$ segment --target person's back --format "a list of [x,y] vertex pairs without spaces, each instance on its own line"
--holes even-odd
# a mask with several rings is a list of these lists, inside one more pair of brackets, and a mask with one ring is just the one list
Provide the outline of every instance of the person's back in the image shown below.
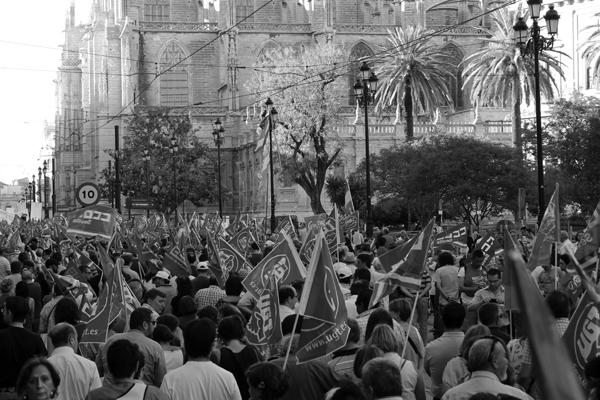
[[96,359],[96,363],[100,375],[104,375],[105,371],[108,371],[107,358],[107,351],[111,344],[120,339],[126,339],[135,344],[139,347],[139,351],[144,355],[144,363],[141,374],[140,379],[148,385],[160,386],[163,378],[166,372],[166,367],[164,353],[160,345],[146,336],[151,333],[156,321],[152,319],[152,313],[149,309],[143,308],[138,308],[132,312],[130,319],[130,331],[123,333],[116,334],[110,337],[98,353]]
[[9,326],[7,328],[0,330],[0,391],[10,389],[14,389],[19,371],[26,361],[35,356],[45,356],[47,351],[40,336],[24,328],[23,323],[29,311],[26,299],[18,297],[12,296],[6,299],[5,308],[5,316],[6,322]]
[[209,356],[212,350],[216,336],[216,324],[205,317],[191,322],[184,333],[184,343],[188,360],[183,366],[167,373],[160,388],[172,400],[186,400],[190,399],[199,400],[210,400],[214,399],[231,400],[241,400],[240,392],[232,373],[220,367],[209,360]]
[[442,309],[442,319],[444,324],[445,330],[441,337],[431,342],[426,346],[425,353],[425,371],[430,375],[432,382],[432,389],[434,398],[441,398],[443,391],[443,373],[447,362],[458,354],[465,334],[460,329],[465,317],[465,310],[463,306],[455,302],[451,302]]
[[98,371],[94,362],[78,355],[74,352],[77,347],[77,332],[74,327],[66,323],[59,323],[50,331],[49,336],[55,349],[54,350],[48,360],[56,369],[61,379],[61,382],[58,388],[58,399],[62,400],[73,399],[84,399],[90,391],[101,387],[101,383]]

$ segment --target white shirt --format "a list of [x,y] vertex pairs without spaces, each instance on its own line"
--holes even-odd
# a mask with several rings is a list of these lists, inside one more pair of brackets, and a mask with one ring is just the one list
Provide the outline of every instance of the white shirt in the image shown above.
[[161,390],[165,393],[170,400],[212,400],[216,399],[223,400],[241,400],[241,395],[235,379],[232,373],[209,361],[189,361],[181,367],[169,372],[165,377],[161,386]]
[[60,377],[60,384],[57,391],[58,393],[57,399],[61,400],[84,399],[90,391],[101,387],[101,383],[96,364],[92,361],[78,355],[74,351],[70,346],[62,346],[55,349],[48,360],[56,369]]
[[443,395],[442,400],[466,400],[470,399],[472,395],[479,393],[489,393],[493,395],[506,394],[522,400],[533,400],[530,396],[517,388],[507,385],[501,383],[498,378],[494,373],[486,371],[476,371],[471,374],[471,378],[463,383],[450,389]]
[[164,353],[167,373],[182,366],[184,360],[183,353],[181,349],[174,350],[164,350]]
[[282,304],[280,304],[279,309],[280,317],[280,321],[283,322],[285,318],[291,315],[295,315],[296,313],[295,311],[286,305]]

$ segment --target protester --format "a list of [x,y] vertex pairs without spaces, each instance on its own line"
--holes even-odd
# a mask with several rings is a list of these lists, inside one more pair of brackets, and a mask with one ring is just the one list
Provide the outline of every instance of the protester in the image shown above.
[[34,268],[29,267],[22,270],[22,276],[23,282],[27,285],[29,297],[33,298],[34,302],[34,314],[33,325],[32,327],[34,331],[38,331],[40,315],[42,307],[42,290],[40,284],[34,280]]
[[225,296],[218,301],[216,305],[218,309],[222,304],[230,304],[234,306],[237,306],[244,288],[242,284],[242,278],[239,274],[235,273],[231,273],[227,279],[225,283]]
[[198,311],[195,303],[193,297],[189,296],[184,296],[179,299],[177,308],[179,313],[178,320],[179,318],[179,325],[182,331],[185,330],[186,326],[193,320],[197,319],[196,313]]
[[458,400],[469,399],[472,395],[483,392],[496,395],[501,394],[509,395],[521,400],[531,400],[532,398],[522,391],[514,387],[501,383],[507,379],[508,363],[508,354],[506,348],[498,338],[492,337],[486,338],[482,338],[476,341],[471,347],[468,354],[468,367],[471,372],[470,378],[463,383],[450,389],[443,395],[442,400]]
[[158,323],[152,334],[152,339],[158,343],[162,347],[165,360],[166,371],[169,372],[183,365],[184,361],[184,356],[182,350],[179,346],[173,344],[176,338],[171,329],[166,325]]
[[501,320],[501,314],[499,305],[495,303],[484,303],[479,307],[478,312],[478,319],[479,323],[484,325],[489,328],[491,334],[499,338],[507,345],[510,340],[510,336],[505,329],[505,324]]
[[461,304],[454,302],[449,302],[441,311],[442,320],[445,330],[441,337],[431,342],[426,346],[424,368],[431,378],[433,395],[434,399],[440,399],[443,394],[443,384],[442,379],[444,370],[448,361],[459,353],[459,350],[463,340],[464,334],[461,330],[465,317],[465,309]]
[[90,392],[84,400],[106,400],[123,399],[156,400],[170,400],[159,388],[147,384],[139,379],[142,371],[147,364],[144,355],[137,345],[129,340],[125,339],[117,339],[108,344],[108,349],[106,351],[106,360],[108,376],[104,379],[101,387]]
[[458,302],[459,298],[459,279],[458,277],[459,267],[455,265],[455,258],[450,252],[444,251],[437,256],[437,265],[434,276],[435,295],[434,306],[434,338],[438,338],[443,332],[443,326],[441,320],[441,308],[452,301]]
[[84,399],[90,391],[101,387],[101,383],[97,367],[95,363],[77,354],[78,346],[77,332],[73,326],[67,323],[61,322],[52,328],[49,334],[54,350],[48,360],[55,368],[59,375],[61,380],[61,384],[58,388],[57,395],[57,400]]
[[144,356],[144,361],[140,377],[143,382],[148,385],[160,386],[166,371],[166,365],[163,350],[159,344],[150,338],[156,325],[156,319],[154,319],[150,310],[146,308],[138,308],[131,313],[129,324],[131,331],[116,334],[110,337],[98,353],[96,360],[96,364],[101,377],[108,371],[107,364],[107,351],[113,342],[123,339],[129,340],[139,346],[139,351]]
[[[58,372],[49,361],[43,358],[36,357],[29,360],[23,367],[16,381],[16,393],[21,399],[32,400],[42,400],[55,399],[61,382]],[[15,397],[6,397],[7,392],[0,392],[0,399],[12,399]]]
[[423,380],[418,374],[412,362],[401,357],[402,348],[398,336],[390,326],[385,324],[381,325],[377,325],[368,341],[368,344],[376,346],[384,352],[383,358],[387,359],[395,363],[400,369],[403,385],[402,397],[406,400],[425,400],[425,390]]
[[469,328],[466,332],[459,351],[459,355],[449,360],[444,369],[443,376],[443,391],[444,393],[450,389],[467,380],[470,376],[470,372],[468,369],[468,353],[473,343],[482,337],[489,336],[490,332],[489,328],[482,324],[478,324]]
[[[163,312],[172,313],[172,307],[171,309],[172,300],[177,294],[177,289],[172,282],[172,278],[169,272],[165,270],[159,270],[153,278],[152,282],[157,290],[158,290],[164,294],[165,300],[163,308]],[[161,312],[158,313],[161,314]]]
[[389,400],[402,400],[406,399],[405,395],[406,391],[404,381],[401,377],[400,369],[398,365],[390,360],[383,358],[375,358],[366,363],[363,369],[363,376],[362,381],[364,386],[370,395],[370,398],[374,400],[384,399]]
[[360,347],[359,343],[361,338],[360,329],[356,320],[348,319],[346,322],[349,328],[349,332],[348,339],[344,347],[332,353],[332,359],[328,362],[329,366],[340,376],[349,378],[355,381],[359,379],[353,374],[353,365],[356,354]]
[[242,320],[236,316],[224,317],[219,323],[218,328],[218,338],[222,346],[215,352],[211,356],[215,363],[233,374],[235,378],[243,400],[249,399],[248,384],[245,378],[246,371],[251,365],[263,360],[262,356],[254,346],[244,343],[245,332]]
[[[310,399],[322,399],[327,392],[338,384],[339,377],[329,365],[319,360],[313,360],[303,363],[299,363],[295,353],[298,349],[299,334],[288,334],[283,337],[280,347],[283,349],[290,349],[289,355],[285,371],[289,377],[290,387],[286,394],[281,397],[281,400]],[[282,369],[285,362],[285,354],[281,354],[279,358],[270,361]],[[314,379],[314,377],[319,377],[319,379]]]
[[29,312],[27,301],[20,297],[11,296],[7,298],[4,307],[4,314],[5,322],[8,326],[7,328],[0,330],[0,400],[3,400],[3,393],[8,393],[14,395],[18,374],[21,369],[29,359],[35,356],[47,356],[47,351],[40,336],[24,328],[24,322]]
[[383,357],[384,351],[376,346],[367,344],[363,346],[357,351],[354,362],[353,367],[353,371],[355,376],[360,380],[362,380],[362,376],[363,366],[370,360],[379,357]]
[[289,390],[289,378],[280,367],[268,362],[258,362],[249,367],[246,373],[246,378],[248,385],[250,398],[253,400],[280,400],[283,395]]
[[389,308],[394,320],[398,322],[402,330],[400,338],[402,346],[405,347],[404,351],[406,359],[410,360],[418,371],[422,371],[424,363],[425,347],[420,334],[416,327],[409,323],[412,310],[412,305],[410,299],[406,298],[399,299],[396,299],[390,302]]
[[287,317],[291,315],[295,315],[295,307],[298,301],[298,297],[296,291],[292,286],[288,285],[283,285],[278,288],[279,306],[279,311],[281,322]]
[[224,290],[220,288],[218,282],[215,277],[211,276],[209,280],[209,287],[201,289],[196,292],[194,299],[199,310],[206,306],[216,306],[221,299],[227,295]]
[[149,289],[145,294],[144,299],[142,307],[149,309],[152,313],[154,318],[158,318],[159,315],[163,314],[165,311],[167,301],[167,297],[165,293],[157,288]]
[[185,296],[193,296],[192,287],[192,283],[189,277],[177,277],[175,282],[177,290],[177,295],[172,298],[171,303],[171,309],[173,314],[178,317],[180,316],[179,303],[180,299]]
[[220,367],[209,360],[216,336],[216,325],[209,319],[203,318],[189,324],[184,334],[185,348],[187,361],[183,366],[172,371],[166,375],[161,387],[170,400],[186,400],[190,399],[203,400],[219,399],[226,400],[237,400],[242,398],[235,379],[232,373]]

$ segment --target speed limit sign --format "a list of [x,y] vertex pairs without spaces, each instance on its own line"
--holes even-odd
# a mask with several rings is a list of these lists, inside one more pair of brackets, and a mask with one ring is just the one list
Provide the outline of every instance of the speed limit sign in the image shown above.
[[95,183],[87,182],[80,185],[77,189],[77,200],[83,207],[93,205],[98,203],[100,199],[100,192],[99,188]]

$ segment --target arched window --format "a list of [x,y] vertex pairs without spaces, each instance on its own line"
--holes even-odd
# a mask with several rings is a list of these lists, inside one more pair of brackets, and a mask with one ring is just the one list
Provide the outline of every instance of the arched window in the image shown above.
[[373,55],[373,51],[371,49],[367,44],[363,42],[358,42],[352,49],[350,53],[349,60],[351,62],[349,70],[348,81],[349,88],[348,103],[350,105],[356,105],[356,98],[353,87],[356,81],[359,76],[359,68],[363,61],[358,61],[365,57],[369,57]]
[[161,64],[160,87],[160,103],[164,106],[183,106],[188,105],[189,101],[188,82],[188,75],[186,61],[176,64],[186,57],[184,51],[176,42],[172,42],[167,45],[162,54],[160,60]]
[[170,9],[169,0],[145,0],[144,7],[144,21],[153,22],[169,21],[170,17]]
[[465,104],[462,87],[463,83],[462,78],[462,70],[461,63],[464,56],[461,50],[455,44],[449,43],[441,50],[448,55],[449,61],[456,69],[454,77],[449,82],[450,97],[452,98],[455,110],[464,108]]

